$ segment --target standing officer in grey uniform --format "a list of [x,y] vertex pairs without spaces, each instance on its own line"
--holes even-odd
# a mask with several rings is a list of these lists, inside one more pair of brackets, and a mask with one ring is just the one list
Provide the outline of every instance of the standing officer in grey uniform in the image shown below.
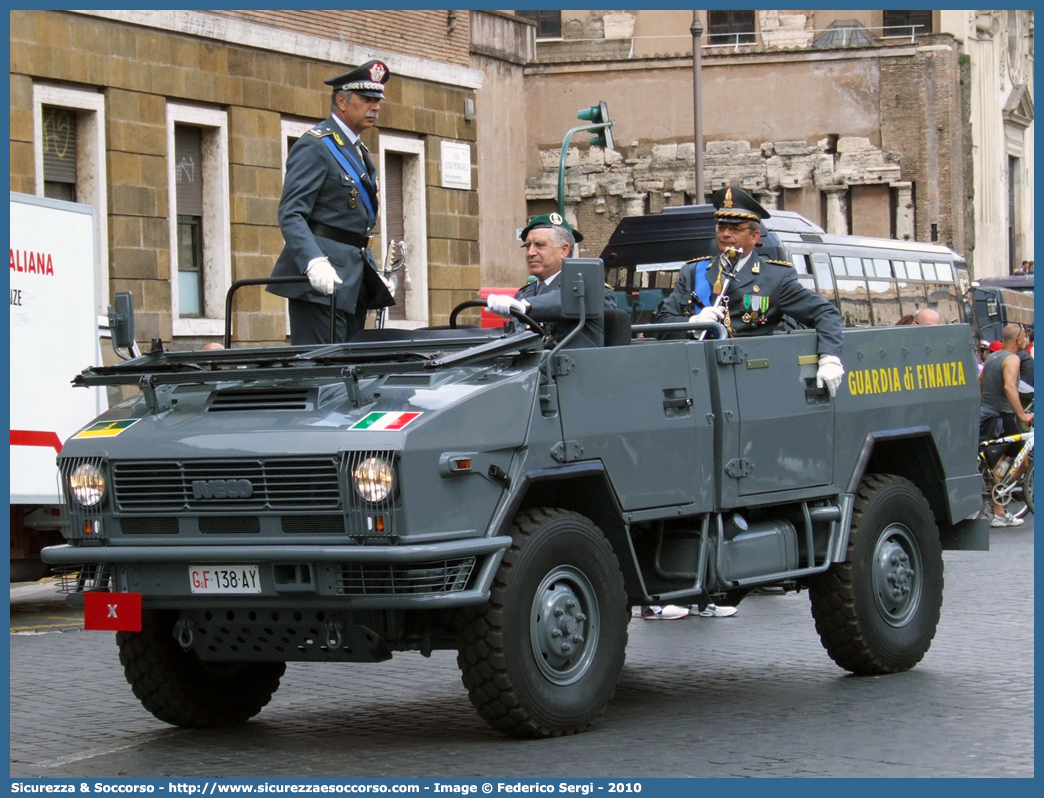
[[817,385],[828,388],[832,397],[840,385],[844,371],[840,359],[843,321],[837,309],[829,302],[800,284],[790,263],[763,259],[754,252],[761,233],[760,219],[769,218],[769,213],[755,200],[739,188],[727,187],[716,191],[711,200],[715,208],[717,244],[721,254],[735,249],[733,278],[721,303],[713,304],[722,291],[729,263],[722,263],[723,255],[695,259],[682,267],[673,292],[660,304],[655,322],[711,321],[723,323],[731,335],[767,335],[776,328],[786,314],[805,326],[814,327],[817,333],[819,361]]
[[[520,235],[532,280],[512,296],[491,294],[487,299],[487,308],[492,312],[508,318],[512,308],[545,325],[557,342],[563,339],[577,324],[576,320],[562,319],[560,274],[563,260],[571,255],[574,245],[584,239],[558,212],[532,217]],[[567,347],[601,347],[604,342],[604,324],[589,319],[580,333],[570,341]],[[617,307],[613,290],[606,285],[604,301],[607,309]]]
[[279,222],[285,243],[271,277],[308,275],[309,283],[270,284],[268,291],[288,298],[291,338],[293,345],[330,343],[329,296],[336,292],[337,321],[335,342],[347,341],[365,326],[366,310],[396,304],[379,274],[369,247],[379,208],[377,170],[358,135],[375,125],[389,72],[385,63],[375,60],[324,82],[333,87],[331,116],[307,132],[294,144],[288,156],[285,180],[279,208]]

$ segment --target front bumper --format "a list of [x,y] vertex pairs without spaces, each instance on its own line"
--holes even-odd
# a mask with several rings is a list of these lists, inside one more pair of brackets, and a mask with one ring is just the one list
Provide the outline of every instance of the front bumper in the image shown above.
[[[44,562],[67,569],[82,566],[111,567],[110,591],[142,593],[144,607],[154,609],[238,605],[262,608],[438,609],[484,603],[488,600],[491,582],[512,538],[504,536],[415,545],[345,546],[226,545],[206,546],[74,546],[67,544],[43,549]],[[193,593],[189,581],[189,565],[257,565],[261,591],[258,595]]]

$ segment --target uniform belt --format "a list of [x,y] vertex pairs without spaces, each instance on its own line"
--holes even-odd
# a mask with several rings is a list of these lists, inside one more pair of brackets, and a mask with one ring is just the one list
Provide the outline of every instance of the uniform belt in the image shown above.
[[366,236],[342,230],[317,222],[309,222],[308,226],[315,234],[338,242],[346,245],[359,247],[365,249],[369,248],[371,244],[373,236]]

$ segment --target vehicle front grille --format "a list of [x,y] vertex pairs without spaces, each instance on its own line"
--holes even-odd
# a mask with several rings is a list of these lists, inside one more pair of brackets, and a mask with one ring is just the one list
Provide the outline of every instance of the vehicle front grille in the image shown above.
[[173,517],[129,517],[120,519],[119,525],[122,535],[177,535],[179,531],[178,519]]
[[237,459],[190,461],[112,461],[111,465],[115,502],[119,511],[125,513],[179,512],[188,510],[209,511],[260,511],[341,509],[337,457],[257,460]]
[[465,590],[476,562],[474,557],[463,558],[415,564],[355,563],[339,565],[335,575],[335,593],[339,595],[359,596],[378,595],[405,595],[423,593],[451,593]]

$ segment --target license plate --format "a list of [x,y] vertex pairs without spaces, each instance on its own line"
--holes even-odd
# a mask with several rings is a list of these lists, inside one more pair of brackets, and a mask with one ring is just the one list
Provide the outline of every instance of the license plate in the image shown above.
[[192,594],[256,594],[261,592],[257,565],[198,565],[189,567],[190,586]]

